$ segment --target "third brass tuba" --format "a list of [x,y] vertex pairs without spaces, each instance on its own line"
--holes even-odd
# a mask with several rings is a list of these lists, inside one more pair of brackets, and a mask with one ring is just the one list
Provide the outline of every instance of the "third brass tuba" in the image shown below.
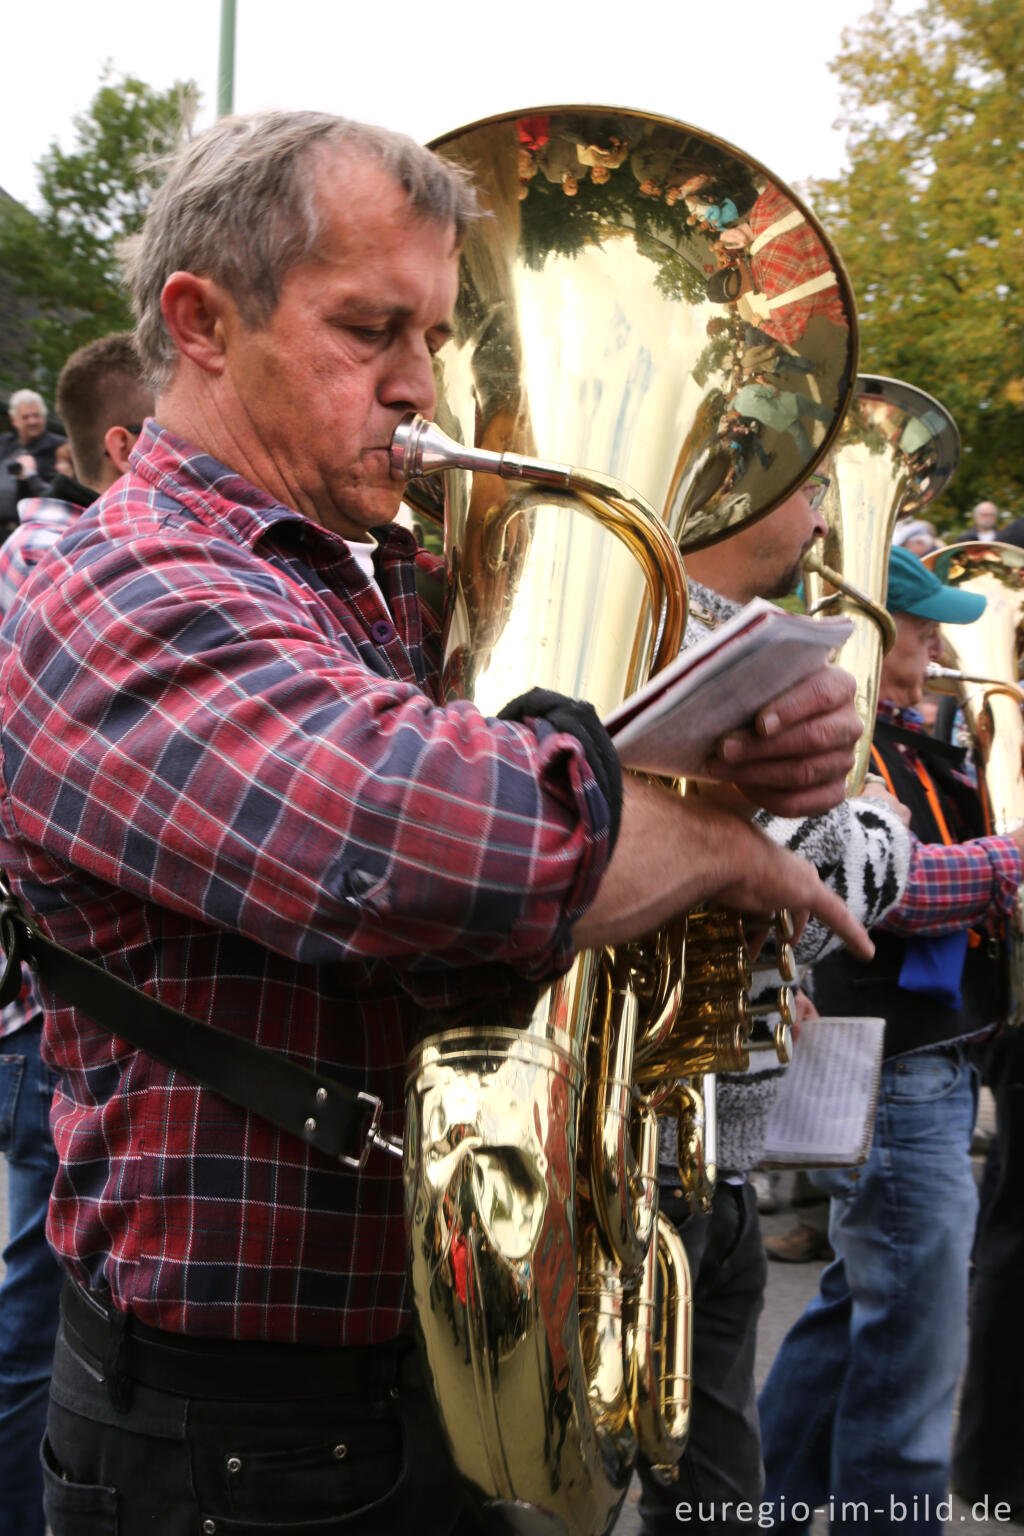
[[[960,700],[977,751],[988,817],[993,833],[1002,834],[1024,826],[1024,697],[1019,682],[1024,649],[1024,550],[1009,544],[977,541],[932,551],[924,560],[945,583],[986,597],[985,611],[973,624],[942,626],[942,635],[954,665],[951,669],[929,668],[933,687],[952,686]],[[1018,891],[1015,913],[1009,924],[1006,942],[1010,998],[1008,1022],[1018,1026],[1024,1019],[1024,930],[1022,891]]]

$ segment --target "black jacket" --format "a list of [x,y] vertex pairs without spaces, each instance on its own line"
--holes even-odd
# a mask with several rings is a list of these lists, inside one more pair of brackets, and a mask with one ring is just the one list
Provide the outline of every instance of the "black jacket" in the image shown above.
[[[8,525],[3,530],[3,537],[17,525],[17,503],[24,499],[44,494],[55,475],[55,451],[67,439],[46,430],[26,444],[21,443],[16,432],[11,431],[0,436],[0,524]],[[8,467],[22,454],[29,454],[35,459],[37,470],[34,476],[12,476]]]
[[[904,938],[877,928],[871,934],[877,950],[871,963],[857,962],[846,950],[839,950],[816,965],[813,974],[814,1002],[825,1015],[877,1016],[886,1019],[885,1058],[964,1038],[1002,1019],[1006,1006],[1006,973],[1003,946],[986,938],[968,948],[962,982],[963,1008],[949,1009],[928,997],[899,987],[899,976],[907,948]],[[952,838],[958,842],[985,835],[982,807],[978,794],[954,775],[949,758],[926,735],[916,736],[917,750],[931,778]],[[922,783],[904,758],[889,727],[879,721],[873,741],[886,766],[898,799],[911,811],[911,829],[925,844],[943,841]]]

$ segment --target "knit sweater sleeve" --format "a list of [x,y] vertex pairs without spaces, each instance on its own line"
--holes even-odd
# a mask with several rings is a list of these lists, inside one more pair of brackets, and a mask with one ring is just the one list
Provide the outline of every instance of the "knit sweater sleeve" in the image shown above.
[[[911,855],[911,835],[896,813],[874,797],[847,800],[823,816],[794,820],[758,813],[757,822],[771,839],[808,859],[817,869],[824,882],[844,900],[854,915],[870,929],[898,902],[907,880]],[[841,942],[813,916],[809,921],[796,948],[797,958],[803,966],[815,962]]]

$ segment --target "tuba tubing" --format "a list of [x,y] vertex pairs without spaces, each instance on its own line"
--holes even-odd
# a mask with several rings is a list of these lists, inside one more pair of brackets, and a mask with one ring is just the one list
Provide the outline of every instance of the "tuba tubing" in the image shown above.
[[[932,551],[923,559],[948,585],[986,596],[986,609],[972,625],[942,625],[943,640],[956,665],[952,668],[929,666],[930,681],[946,692],[951,683],[960,700],[976,748],[989,821],[995,834],[1005,834],[1024,826],[1024,719],[1019,681],[1024,645],[1024,552],[1015,546],[977,541]],[[1008,1024],[1019,1027],[1024,1020],[1024,887],[1018,890],[1014,916],[1007,922],[1006,951],[1009,993]]]
[[855,630],[836,655],[836,662],[854,675],[857,683],[855,706],[865,727],[847,783],[847,796],[859,795],[867,773],[883,655],[895,641],[895,626],[885,607],[890,547],[898,518],[926,506],[938,496],[953,476],[959,457],[959,436],[953,419],[940,403],[920,389],[893,379],[864,374],[856,379],[853,399],[823,467],[830,480],[822,510],[827,527],[823,548],[810,550],[804,559],[806,599],[809,613],[841,614],[851,619]]

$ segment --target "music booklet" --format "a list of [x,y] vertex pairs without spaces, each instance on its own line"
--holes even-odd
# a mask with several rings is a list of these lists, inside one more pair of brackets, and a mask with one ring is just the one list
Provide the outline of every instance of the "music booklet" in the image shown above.
[[715,742],[728,731],[751,725],[758,712],[769,702],[817,670],[851,633],[854,625],[846,618],[816,618],[790,613],[759,597],[678,657],[603,719],[625,768],[672,777],[697,777]]

